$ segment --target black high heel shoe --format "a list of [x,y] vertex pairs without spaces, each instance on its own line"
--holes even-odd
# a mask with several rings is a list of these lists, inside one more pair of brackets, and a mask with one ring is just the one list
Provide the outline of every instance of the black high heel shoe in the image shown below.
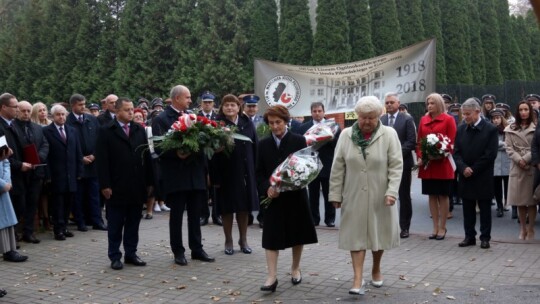
[[437,234],[430,234],[432,235],[428,236],[428,239],[436,239],[437,238]]
[[302,279],[301,271],[299,269],[299,274],[300,274],[299,278],[295,278],[292,274],[291,272],[291,282],[293,285],[297,285],[301,283]]
[[264,285],[260,287],[260,290],[263,291],[268,291],[275,292],[278,284],[278,282],[277,277],[275,281],[273,284],[269,285]]
[[252,253],[252,249],[248,246],[244,247],[241,245],[240,240],[238,243],[240,247],[241,252],[245,254],[250,254]]
[[7,291],[3,289],[0,289],[0,298],[6,295],[7,293]]
[[447,229],[445,229],[445,231],[444,235],[441,236],[437,235],[436,235],[435,239],[438,240],[444,240],[445,238],[446,232],[447,234]]

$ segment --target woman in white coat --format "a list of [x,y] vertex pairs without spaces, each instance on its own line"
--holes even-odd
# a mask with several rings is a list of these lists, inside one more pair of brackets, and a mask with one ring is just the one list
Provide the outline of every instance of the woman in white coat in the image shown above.
[[383,110],[380,101],[374,95],[360,98],[355,107],[355,111],[359,117],[352,127],[344,129],[337,143],[331,172],[329,200],[337,208],[341,208],[341,222],[339,234],[339,248],[350,251],[354,273],[354,279],[350,294],[365,294],[365,282],[362,277],[365,256],[366,250],[371,250],[373,255],[372,279],[370,283],[375,287],[381,287],[383,283],[383,277],[380,268],[381,259],[384,251],[399,246],[399,227],[398,212],[396,204],[403,166],[400,142],[394,128],[383,126],[379,119]]

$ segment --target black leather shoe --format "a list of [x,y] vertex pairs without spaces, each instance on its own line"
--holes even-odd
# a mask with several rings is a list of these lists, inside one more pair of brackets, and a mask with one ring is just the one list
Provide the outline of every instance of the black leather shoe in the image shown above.
[[220,226],[222,226],[223,225],[222,220],[220,216],[214,218],[212,218],[213,224]]
[[497,215],[496,213],[497,217],[503,217],[504,213],[503,214],[503,209],[497,209]]
[[208,218],[201,217],[200,220],[200,226],[204,226],[208,224]]
[[242,253],[246,254],[250,254],[252,253],[252,249],[248,246],[243,247],[241,244],[240,240],[238,243],[241,249],[240,249]]
[[93,229],[95,230],[106,231],[108,230],[107,226],[104,224],[102,223],[98,225],[93,225]]
[[264,285],[260,287],[260,290],[263,291],[268,291],[275,292],[278,284],[278,280],[276,278],[276,280],[273,284],[269,285]]
[[186,259],[184,254],[179,255],[175,256],[175,260],[174,258],[175,263],[182,266],[186,266],[188,263]]
[[111,262],[111,268],[115,270],[121,270],[123,267],[123,263],[119,260],[115,260]]
[[195,253],[193,252],[192,251],[191,257],[192,259],[207,262],[215,262],[215,258],[213,258],[207,255],[207,253],[203,250],[200,251]]
[[145,262],[136,255],[135,255],[131,257],[125,257],[124,259],[124,263],[127,264],[131,264],[137,266],[146,266],[146,262]]
[[88,230],[88,229],[86,225],[80,225],[82,226],[78,226],[77,230],[83,232],[89,231]]
[[475,239],[465,238],[465,239],[457,245],[460,247],[474,246],[476,245],[476,241]]
[[225,254],[228,255],[233,255],[234,253],[234,249],[232,248],[225,248],[224,251]]
[[409,233],[408,230],[404,229],[406,230],[402,230],[400,234],[400,238],[407,238],[409,237]]
[[333,221],[331,222],[327,222],[325,223],[327,227],[335,227],[335,223]]
[[6,295],[7,293],[7,291],[3,289],[0,289],[0,298]]
[[30,235],[26,235],[24,236],[23,237],[23,241],[27,243],[31,243],[36,244],[40,243],[40,240],[35,237],[36,236]]
[[27,260],[28,258],[28,256],[24,256],[20,254],[16,251],[11,250],[3,254],[3,258],[5,261],[16,262],[23,262]]
[[299,275],[301,275],[297,278],[291,275],[291,282],[293,285],[297,285],[301,283],[302,279],[301,271],[299,271]]
[[56,239],[54,240],[58,240],[61,241],[66,240],[66,236],[62,233],[57,233],[59,234],[55,234],[54,238]]
[[74,237],[74,235],[71,231],[67,230],[65,230],[63,234],[64,234],[65,237]]
[[487,249],[490,248],[490,244],[489,241],[481,241],[481,245],[479,246],[483,249]]
[[264,227],[264,223],[260,221],[259,222],[259,227],[262,229]]

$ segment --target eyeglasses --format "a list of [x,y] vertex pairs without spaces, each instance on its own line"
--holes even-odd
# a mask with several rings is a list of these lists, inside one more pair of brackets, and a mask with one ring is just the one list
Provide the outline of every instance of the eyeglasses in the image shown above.
[[18,108],[18,105],[7,105],[7,107],[14,108]]

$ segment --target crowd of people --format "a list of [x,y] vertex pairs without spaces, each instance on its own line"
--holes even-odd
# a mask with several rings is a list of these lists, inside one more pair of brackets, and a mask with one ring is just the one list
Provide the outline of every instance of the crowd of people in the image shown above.
[[[301,258],[303,246],[318,241],[315,227],[322,222],[328,227],[335,227],[336,208],[341,211],[338,248],[350,251],[354,275],[350,295],[364,295],[367,283],[362,276],[366,250],[371,250],[374,257],[370,285],[380,288],[384,283],[381,262],[384,251],[399,246],[400,238],[408,238],[412,220],[411,184],[413,168],[417,167],[423,194],[427,195],[434,230],[429,239],[444,240],[447,232],[446,221],[451,218],[454,204],[463,204],[465,239],[458,245],[462,247],[476,245],[476,212],[480,213],[480,248],[488,248],[491,237],[491,206],[496,200],[497,216],[502,217],[511,205],[520,225],[519,239],[533,240],[537,205],[533,194],[540,181],[540,129],[536,129],[540,96],[532,94],[519,104],[513,116],[508,105],[495,102],[496,97],[490,94],[456,103],[446,94],[431,93],[426,100],[426,114],[421,117],[418,128],[395,92],[386,93],[383,103],[373,96],[362,97],[356,104],[357,121],[350,127],[337,131],[334,138],[317,151],[324,168],[306,188],[281,193],[268,181],[274,170],[288,155],[307,147],[303,132],[326,121],[324,103],[311,103],[311,120],[302,123],[292,118],[287,108],[279,105],[271,106],[261,115],[258,109],[259,97],[253,94],[225,95],[216,110],[216,97],[208,91],[203,94],[196,114],[229,126],[250,140],[236,140],[231,154],[217,153],[211,160],[203,153],[182,153],[178,151],[161,151],[154,141],[156,137],[167,133],[177,118],[194,110],[191,92],[186,86],[178,85],[171,89],[169,98],[140,99],[136,101],[110,94],[98,104],[87,104],[86,98],[79,94],[72,95],[68,104],[53,104],[49,114],[46,104],[21,101],[9,93],[0,94],[0,135],[6,139],[0,150],[0,246],[5,261],[22,262],[29,258],[16,251],[21,241],[36,244],[40,242],[35,233],[36,213],[46,228],[51,224],[54,240],[62,241],[75,235],[67,227],[71,220],[82,233],[92,229],[108,231],[108,254],[112,269],[119,270],[126,264],[145,267],[146,263],[137,254],[140,219],[153,219],[153,212],[170,211],[169,226],[170,242],[175,264],[188,265],[182,234],[184,210],[187,212],[188,245],[192,259],[208,262],[216,261],[203,249],[201,229],[210,220],[224,229],[224,255],[250,254],[254,251],[248,243],[248,225],[253,223],[253,212],[258,212],[257,220],[263,231],[261,247],[265,250],[268,274],[260,290],[274,292],[278,284],[277,264],[280,249],[292,248],[291,283],[295,285],[302,283]],[[453,144],[448,154],[426,158],[421,142],[432,134],[443,134]],[[262,139],[258,137],[256,128],[265,123],[271,133]],[[261,197],[271,197],[272,203],[264,209],[258,205]],[[233,223],[236,218],[238,230],[237,251],[233,237]],[[320,194],[324,203],[324,216],[319,213]]]

